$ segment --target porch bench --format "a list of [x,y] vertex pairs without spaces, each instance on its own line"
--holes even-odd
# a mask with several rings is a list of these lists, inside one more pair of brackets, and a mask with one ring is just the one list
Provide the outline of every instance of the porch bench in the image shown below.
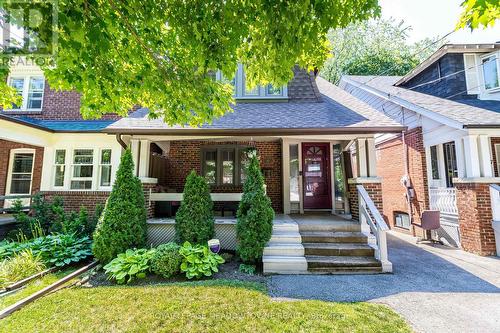
[[[212,201],[225,203],[222,207],[222,216],[224,216],[225,210],[236,212],[238,205],[242,198],[243,193],[210,193]],[[167,201],[172,202],[181,202],[183,199],[183,193],[153,193],[151,192],[149,196],[150,205],[152,201],[157,202]]]

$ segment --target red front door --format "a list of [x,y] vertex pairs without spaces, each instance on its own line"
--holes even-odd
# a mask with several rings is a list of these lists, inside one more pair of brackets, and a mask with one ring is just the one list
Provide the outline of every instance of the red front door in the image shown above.
[[331,187],[329,167],[330,151],[330,145],[327,143],[302,143],[303,176],[304,204],[304,209],[331,209],[332,202],[331,197]]

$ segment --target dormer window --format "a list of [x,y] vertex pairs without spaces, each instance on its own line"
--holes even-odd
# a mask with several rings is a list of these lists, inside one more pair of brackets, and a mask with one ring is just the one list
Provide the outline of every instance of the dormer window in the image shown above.
[[243,66],[239,64],[237,71],[232,79],[225,78],[219,70],[214,74],[209,75],[216,78],[215,79],[233,86],[234,96],[237,100],[271,100],[287,99],[287,86],[285,85],[281,87],[275,87],[270,84],[263,86],[258,85],[252,88],[247,85]]
[[15,89],[22,98],[22,105],[13,105],[11,110],[16,111],[42,111],[44,87],[45,82],[43,77],[39,76],[24,76],[20,77],[16,76],[10,78],[9,85]]
[[498,59],[497,55],[492,55],[484,58],[483,57],[481,61],[483,73],[484,83],[485,90],[495,89],[500,87],[500,77]]

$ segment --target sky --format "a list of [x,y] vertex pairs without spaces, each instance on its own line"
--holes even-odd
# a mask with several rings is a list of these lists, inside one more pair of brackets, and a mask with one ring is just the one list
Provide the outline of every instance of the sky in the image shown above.
[[[427,37],[441,37],[453,30],[455,27],[462,11],[460,5],[463,0],[379,0],[382,10],[382,18],[394,18],[398,22],[402,19],[413,28],[409,35],[409,42],[412,43]],[[471,34],[470,30],[460,30],[451,34],[447,39],[451,43],[488,43],[500,41],[500,21],[492,28],[474,30]]]

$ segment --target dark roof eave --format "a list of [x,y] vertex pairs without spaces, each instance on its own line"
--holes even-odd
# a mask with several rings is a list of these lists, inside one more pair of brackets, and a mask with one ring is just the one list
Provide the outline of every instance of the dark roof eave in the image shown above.
[[256,136],[273,135],[316,135],[321,134],[325,135],[332,134],[362,134],[367,133],[371,134],[380,133],[400,133],[407,128],[404,126],[390,126],[386,127],[369,127],[363,128],[357,127],[323,128],[286,128],[282,129],[274,128],[242,129],[151,129],[107,128],[102,131],[109,134],[140,135],[165,135],[188,136],[221,135],[240,136],[245,136],[252,135]]
[[500,128],[500,124],[471,124],[469,125],[463,125],[464,129],[486,129],[490,128],[492,129],[496,129]]
[[0,114],[0,119],[23,125],[29,127],[33,128],[52,133],[55,133],[55,131],[46,127],[35,124],[28,122],[22,120],[17,118],[5,115]]

